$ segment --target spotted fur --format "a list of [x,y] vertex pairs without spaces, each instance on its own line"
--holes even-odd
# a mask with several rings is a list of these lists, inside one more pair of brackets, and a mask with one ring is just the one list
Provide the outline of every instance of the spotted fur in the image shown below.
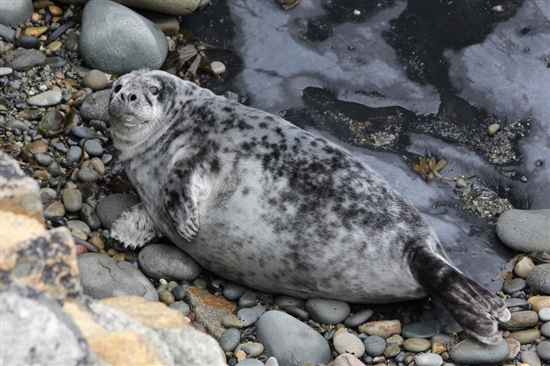
[[[430,292],[441,300],[467,331],[483,342],[493,344],[501,340],[496,321],[509,319],[509,314],[502,300],[461,274],[447,258],[434,232],[418,212],[398,194],[373,170],[336,145],[302,130],[276,116],[238,104],[161,71],[129,73],[114,84],[109,106],[114,144],[119,151],[128,176],[141,197],[143,206],[119,218],[113,226],[113,236],[132,248],[144,245],[160,232],[188,253],[207,269],[226,278],[259,290],[296,296],[302,298],[319,297],[366,303],[384,303],[424,297]],[[137,221],[144,232],[136,234]]]

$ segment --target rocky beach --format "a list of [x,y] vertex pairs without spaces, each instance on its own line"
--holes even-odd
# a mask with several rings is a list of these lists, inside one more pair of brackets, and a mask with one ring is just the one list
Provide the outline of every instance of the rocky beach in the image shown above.
[[[518,30],[532,36],[531,54],[537,52],[535,36],[549,40],[550,6],[525,2],[474,9],[494,26],[476,39],[441,51],[461,55],[445,68],[446,81],[432,75],[419,63],[397,72],[380,64],[380,85],[391,85],[391,91],[369,84],[366,93],[353,83],[369,54],[357,55],[365,43],[354,38],[362,34],[383,33],[380,29],[413,8],[402,1],[379,3],[371,9],[353,1],[332,10],[330,2],[300,1],[188,1],[22,0],[0,3],[0,153],[1,211],[0,276],[2,332],[0,358],[2,364],[197,365],[283,366],[288,365],[366,365],[431,366],[474,365],[541,366],[550,363],[550,206],[546,149],[550,149],[550,130],[543,109],[519,107],[515,116],[498,104],[492,109],[473,97],[482,87],[462,81],[470,67],[468,53],[487,38],[507,32],[505,26],[540,9],[538,20]],[[107,108],[111,86],[120,76],[140,68],[163,69],[237,101],[278,114],[305,129],[337,141],[377,169],[385,165],[382,175],[426,216],[444,242],[453,242],[446,248],[457,266],[504,299],[513,317],[500,325],[504,340],[491,347],[468,338],[441,305],[430,299],[387,305],[351,304],[337,300],[315,299],[304,300],[278,294],[263,293],[226,280],[204,270],[185,252],[163,239],[138,250],[128,250],[110,236],[111,225],[120,213],[140,201],[128,180],[110,138]],[[281,51],[263,33],[287,28],[297,32],[310,64]],[[388,54],[389,43],[403,56],[406,50],[388,34],[369,45],[380,54]],[[341,31],[350,36],[344,45],[335,42]],[[289,50],[298,46],[281,36]],[[452,121],[467,119],[472,124],[456,125]],[[266,31],[254,21],[274,25]],[[338,83],[350,62],[352,71]],[[304,18],[309,11],[317,17]]]

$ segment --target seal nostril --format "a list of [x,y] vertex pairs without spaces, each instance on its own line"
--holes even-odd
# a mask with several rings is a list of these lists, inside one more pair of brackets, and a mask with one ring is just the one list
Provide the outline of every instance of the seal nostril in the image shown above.
[[120,84],[118,85],[114,88],[114,92],[117,93],[122,89],[122,87]]
[[135,94],[131,94],[133,95],[130,95],[129,100],[133,102],[134,101],[138,98],[137,97]]

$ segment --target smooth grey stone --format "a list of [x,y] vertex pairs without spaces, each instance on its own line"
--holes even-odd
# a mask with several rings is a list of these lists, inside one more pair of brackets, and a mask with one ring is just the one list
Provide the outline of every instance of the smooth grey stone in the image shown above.
[[500,239],[505,245],[518,252],[527,254],[544,251],[550,252],[550,230],[547,229],[550,227],[550,209],[538,210],[524,210],[512,209],[502,213],[497,222],[497,233]]
[[259,315],[255,310],[248,308],[243,308],[238,310],[236,315],[240,320],[244,328],[252,325],[258,320],[259,316]]
[[89,226],[91,230],[96,230],[100,228],[101,227],[101,223],[93,207],[86,203],[83,203],[81,208],[79,212],[79,214],[82,220]]
[[82,156],[83,150],[78,146],[71,146],[68,150],[66,156],[66,163],[68,167],[72,167],[75,164],[79,162]]
[[448,344],[452,344],[456,342],[456,339],[446,334],[441,333],[434,335],[431,340],[433,342],[431,343]]
[[473,339],[467,339],[450,348],[450,359],[456,363],[469,365],[476,364],[497,364],[503,362],[507,359],[510,352],[507,341],[503,340],[497,345],[493,346],[483,344]]
[[24,122],[14,118],[12,119],[10,119],[7,124],[7,127],[10,128],[14,129],[15,128],[20,130],[21,131],[30,131],[30,129]]
[[107,165],[112,161],[113,157],[111,154],[103,154],[101,158],[101,159],[105,165]]
[[94,120],[99,120],[103,121],[107,123],[109,95],[110,95],[110,90],[103,90],[91,94],[87,97],[81,105],[79,111],[82,118],[87,121]]
[[0,24],[0,37],[12,43],[16,42],[15,41],[15,30],[3,24]]
[[114,194],[106,197],[100,200],[96,208],[96,212],[101,222],[102,226],[108,230],[111,230],[111,226],[114,221],[122,212],[131,207],[141,202],[140,201],[139,197],[133,195],[127,194]]
[[530,366],[542,366],[541,360],[535,351],[522,351],[521,354],[520,358],[523,363],[526,363]]
[[536,289],[541,292],[546,294],[550,294],[550,264],[541,264],[536,266],[529,273],[527,280],[527,285]]
[[443,362],[443,360],[441,356],[437,354],[431,353],[425,353],[423,354],[419,354],[414,356],[414,359],[416,366],[440,366]]
[[93,183],[98,181],[99,179],[99,173],[88,166],[86,166],[88,165],[84,166],[78,171],[77,176],[80,181],[89,183]]
[[346,325],[346,327],[357,327],[362,324],[366,322],[373,314],[373,311],[369,309],[365,309],[363,310],[358,312],[349,317],[344,321],[344,325]]
[[90,253],[86,253],[78,256],[78,262],[80,270],[80,277],[83,290],[85,294],[97,299],[112,297],[137,295],[135,296],[141,296],[150,301],[159,301],[158,295],[154,287],[144,275],[133,265],[125,261],[117,261],[103,254]]
[[0,358],[2,365],[89,365],[102,364],[94,355],[81,331],[74,322],[71,316],[64,312],[58,301],[31,286],[20,284],[16,284],[3,288],[0,298],[0,316],[2,323],[0,330],[0,348],[2,352]]
[[25,35],[23,34],[16,39],[16,45],[23,48],[28,49],[39,49],[39,48],[41,44],[38,38],[35,37],[30,35]]
[[257,305],[251,308],[257,312],[259,316],[263,315],[267,310],[266,309],[263,305],[259,304],[257,304]]
[[[107,128],[107,126],[105,122],[98,120],[91,120],[88,124],[89,128],[93,128],[97,131],[105,131]],[[96,134],[98,133],[96,132],[95,132]]]
[[68,34],[68,35],[65,42],[65,47],[67,51],[72,52],[78,52],[79,48],[80,36],[72,32]]
[[35,156],[34,157],[38,163],[42,166],[46,166],[50,165],[53,161],[53,157],[51,155],[42,153],[37,153],[33,155]]
[[80,41],[80,53],[86,65],[92,69],[96,69],[112,74],[121,75],[140,68],[159,69],[162,65],[167,55],[168,47],[167,39],[159,28],[147,19],[128,8],[117,3],[98,0],[91,0],[85,6],[82,15],[82,27]]
[[308,312],[302,309],[292,306],[288,306],[283,309],[287,312],[287,313],[293,316],[302,320],[308,320],[310,317]]
[[185,297],[185,292],[183,288],[181,286],[177,285],[171,289],[171,291],[176,301],[177,300],[183,300]]
[[97,132],[89,128],[81,126],[73,126],[70,131],[70,133],[80,139],[86,138],[94,136],[97,136],[98,134]]
[[260,361],[256,359],[248,359],[248,358],[241,361],[236,364],[238,366],[264,366],[264,364]]
[[266,366],[279,366],[279,364],[276,358],[274,357],[270,357],[266,360],[265,365]]
[[507,294],[511,294],[517,291],[519,291],[523,290],[526,286],[526,281],[520,278],[514,278],[513,280],[503,285],[502,290]]
[[282,309],[286,308],[288,306],[292,306],[300,308],[305,306],[305,300],[301,299],[300,299],[286,295],[281,295],[276,297],[274,301],[277,306]]
[[506,303],[507,308],[518,307],[523,307],[529,304],[526,300],[518,298],[509,298],[505,300],[505,305]]
[[537,345],[537,354],[540,358],[541,360],[546,361],[550,361],[550,341],[547,340],[542,342]]
[[232,282],[228,282],[223,289],[222,293],[225,298],[232,301],[238,300],[244,293],[247,289],[246,287],[236,283]]
[[304,365],[308,363],[313,365],[329,363],[332,359],[331,351],[327,341],[318,333],[305,324],[291,316],[281,311],[268,311],[260,317],[256,324],[256,332],[259,342],[263,344],[265,348],[265,353],[267,357],[275,357],[281,365],[295,365],[299,364]]
[[538,313],[539,319],[544,322],[550,321],[550,308],[546,307],[542,308],[541,308]]
[[51,57],[47,57],[45,61],[45,65],[47,65],[51,67],[53,69],[60,68],[66,65],[67,63],[67,59],[57,56],[53,56]]
[[81,231],[85,233],[85,234],[89,236],[91,234],[91,230],[89,226],[84,222],[79,220],[71,220],[67,221],[67,227],[72,230],[76,229]]
[[82,207],[82,194],[79,189],[73,188],[68,188],[61,191],[61,197],[66,210],[70,212],[75,212],[79,211]]
[[438,326],[428,323],[418,322],[416,323],[412,323],[404,326],[402,330],[401,335],[405,338],[423,338],[430,339],[438,333]]
[[252,307],[256,305],[258,301],[258,294],[255,292],[250,290],[246,290],[239,299],[238,305],[241,307]]
[[88,139],[84,144],[84,151],[85,151],[92,157],[100,157],[103,153],[103,147],[100,141],[96,139]]
[[16,49],[7,53],[2,56],[4,62],[3,66],[11,68],[16,71],[26,71],[34,67],[39,66],[43,66],[46,61],[46,55],[42,51],[31,49],[30,50],[24,49]]
[[541,325],[540,330],[541,334],[548,338],[550,338],[550,322],[546,322]]
[[159,280],[163,278],[168,281],[172,280],[179,281],[191,281],[197,278],[200,274],[202,269],[198,263],[186,253],[182,250],[174,245],[158,244],[149,244],[142,249],[139,254],[139,262],[141,270],[149,277]]
[[190,311],[190,306],[186,303],[182,301],[174,301],[173,303],[169,305],[169,309],[170,308],[180,311],[185,316],[189,315]]
[[226,352],[232,352],[238,346],[241,336],[241,335],[238,329],[232,328],[231,329],[227,329],[222,335],[219,340],[220,347]]
[[55,88],[31,97],[26,99],[26,103],[33,106],[51,106],[59,104],[62,100],[62,94],[60,88]]
[[309,313],[311,318],[317,322],[327,324],[336,324],[341,323],[349,316],[350,308],[346,302],[334,300],[316,299],[310,299],[306,301],[305,310]]
[[0,7],[0,24],[7,26],[11,26],[16,27],[21,24],[29,20],[34,10],[34,8],[32,0],[21,0],[13,1],[15,0],[7,1],[2,0]]
[[367,337],[364,341],[365,350],[368,355],[374,357],[379,356],[383,354],[386,348],[386,342],[383,337],[378,336],[374,335],[376,336],[371,336]]

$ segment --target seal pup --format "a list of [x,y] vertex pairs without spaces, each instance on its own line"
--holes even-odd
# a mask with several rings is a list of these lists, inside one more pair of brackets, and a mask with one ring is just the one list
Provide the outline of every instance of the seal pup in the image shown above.
[[164,72],[143,70],[122,76],[113,86],[109,104],[112,139],[129,178],[143,201],[121,214],[112,226],[112,236],[130,248],[141,247],[162,234],[185,251],[208,270],[225,278],[265,292],[285,294],[301,298],[326,298],[358,303],[387,303],[419,298],[431,294],[445,306],[468,334],[486,344],[497,344],[501,339],[497,321],[506,321],[511,317],[502,299],[462,274],[448,259],[434,232],[417,210],[410,205],[373,170],[342,149],[322,138],[313,135],[274,115],[239,104]]

